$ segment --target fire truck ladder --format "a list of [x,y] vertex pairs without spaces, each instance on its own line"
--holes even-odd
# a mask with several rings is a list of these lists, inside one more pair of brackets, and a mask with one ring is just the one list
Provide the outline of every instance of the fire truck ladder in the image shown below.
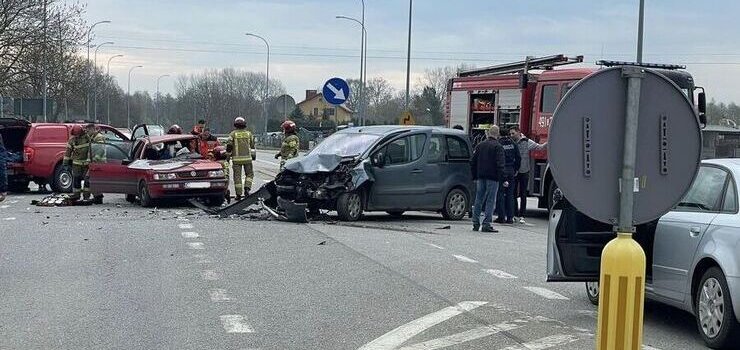
[[493,66],[462,71],[459,73],[459,77],[466,77],[490,75],[496,75],[526,72],[530,70],[551,70],[553,67],[583,62],[583,56],[569,57],[562,54],[547,56],[538,58],[528,57],[523,61],[516,62]]

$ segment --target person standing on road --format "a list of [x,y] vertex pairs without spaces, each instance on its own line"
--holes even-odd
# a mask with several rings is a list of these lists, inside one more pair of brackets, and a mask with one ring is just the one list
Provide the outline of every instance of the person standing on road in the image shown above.
[[280,172],[283,169],[285,162],[289,159],[297,157],[299,153],[299,147],[300,141],[296,131],[296,124],[290,120],[286,120],[281,126],[283,130],[284,134],[284,138],[281,147],[280,152],[275,155],[275,159],[281,158],[280,165]]
[[515,201],[515,185],[514,180],[520,166],[521,158],[519,150],[515,142],[509,136],[508,130],[501,130],[499,141],[504,150],[505,160],[504,172],[500,182],[497,201],[497,219],[493,222],[500,223],[513,224]]
[[[234,124],[235,129],[229,135],[229,139],[227,142],[226,152],[230,154],[234,176],[235,195],[237,201],[241,199],[243,194],[248,196],[253,182],[254,174],[252,160],[251,151],[255,146],[255,142],[253,134],[248,130],[245,118],[239,117],[234,120]],[[242,174],[244,174],[245,180],[242,179]]]
[[[95,124],[87,124],[84,129],[79,125],[73,125],[71,132],[72,137],[69,139],[63,160],[65,166],[71,167],[73,179],[73,189],[72,200],[79,200],[81,196],[85,200],[89,200],[90,196],[89,164],[94,161],[100,161],[104,160],[104,155],[99,147],[93,152],[93,143],[105,143],[104,137],[98,133]],[[93,199],[93,204],[102,204],[103,198],[103,194],[94,194]]]
[[[205,128],[206,121],[203,119],[199,119],[191,131],[191,134],[200,138],[200,136],[203,132]],[[198,139],[191,141],[190,146],[191,153],[192,152],[198,152]]]
[[[497,193],[499,186],[499,182],[504,172],[505,160],[504,149],[498,141],[500,131],[497,125],[493,125],[486,133],[487,139],[476,146],[471,162],[471,169],[473,177],[476,184],[476,192],[475,201],[473,209],[473,230],[478,231],[480,227],[482,232],[499,232],[491,226],[492,216],[495,209]],[[481,227],[480,217],[483,210],[485,214]]]
[[2,134],[0,134],[0,202],[2,202],[6,199],[7,195],[7,188],[8,180],[7,182],[6,161],[7,151],[4,145]]
[[524,136],[519,127],[512,127],[510,130],[510,136],[516,143],[520,153],[521,163],[515,180],[517,193],[520,201],[518,206],[515,200],[515,208],[519,223],[524,224],[525,220],[529,179],[530,173],[530,151],[541,150],[547,148],[547,143],[540,144]]

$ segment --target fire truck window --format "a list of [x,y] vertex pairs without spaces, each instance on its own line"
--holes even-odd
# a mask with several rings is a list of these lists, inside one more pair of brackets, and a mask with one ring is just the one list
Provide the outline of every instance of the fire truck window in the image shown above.
[[557,104],[558,100],[557,91],[558,89],[558,85],[544,85],[542,89],[540,109],[540,112],[545,113],[553,113]]

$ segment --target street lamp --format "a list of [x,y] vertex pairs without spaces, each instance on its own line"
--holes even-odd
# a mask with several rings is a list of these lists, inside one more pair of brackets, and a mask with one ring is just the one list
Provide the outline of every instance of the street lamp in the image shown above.
[[159,126],[159,117],[158,110],[160,98],[159,89],[160,79],[165,77],[169,77],[171,75],[165,74],[159,76],[156,81],[156,99],[155,110],[156,122]]
[[[93,116],[94,114],[94,119],[97,123],[97,79],[94,79],[94,85],[93,92],[94,100],[93,104],[94,108],[93,109],[94,111]],[[97,55],[98,51],[102,46],[114,44],[114,42],[108,41],[109,42],[105,42],[98,45],[97,46],[94,52],[94,66],[96,70],[97,68]]]
[[[359,109],[360,115],[361,125],[365,125],[364,104],[364,92],[365,82],[363,74],[364,71],[366,76],[366,62],[365,57],[366,53],[365,48],[367,35],[366,28],[363,22],[354,18],[346,16],[336,16],[337,19],[343,19],[353,21],[357,23],[361,26],[361,31],[362,35],[361,40],[360,75],[359,77],[360,81],[360,88],[358,102],[359,100]],[[363,14],[364,12],[364,0],[363,2]]]
[[267,109],[267,101],[269,94],[269,77],[270,55],[270,48],[269,44],[267,40],[261,36],[251,33],[245,33],[245,35],[257,38],[262,40],[265,44],[267,48],[267,66],[266,71],[265,92],[265,96],[263,102],[263,111],[265,120],[264,131],[267,135],[268,114]]
[[[107,124],[109,125],[111,124],[110,115],[110,91],[108,91],[107,98]],[[123,57],[125,55],[120,54],[112,56],[108,59],[107,66],[106,75],[110,77],[110,62],[115,58],[119,57]]]
[[410,68],[411,46],[412,20],[412,16],[413,0],[409,0],[409,15],[408,30],[407,53],[407,70],[406,81],[405,104],[405,110],[408,111],[409,109],[410,81]]
[[138,65],[130,68],[128,72],[127,94],[127,100],[126,98],[127,104],[127,127],[129,128],[131,127],[130,118],[130,86],[131,74],[134,69],[143,67],[142,65]]
[[102,24],[108,24],[112,22],[108,20],[100,21],[95,23],[91,25],[87,32],[87,40],[86,44],[87,48],[87,84],[86,105],[86,114],[88,121],[90,113],[89,107],[90,85],[90,67],[89,63],[90,53],[90,45],[91,41],[90,37],[91,33],[95,26]]
[[639,16],[638,25],[638,30],[637,53],[637,64],[641,64],[643,60],[643,44],[644,22],[644,14],[645,2],[644,0],[640,0]]

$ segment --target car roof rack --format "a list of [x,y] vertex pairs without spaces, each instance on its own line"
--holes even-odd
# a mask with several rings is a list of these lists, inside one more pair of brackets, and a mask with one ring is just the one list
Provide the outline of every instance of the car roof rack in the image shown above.
[[598,65],[606,67],[625,66],[635,66],[647,68],[652,68],[670,70],[686,69],[685,65],[670,64],[650,63],[643,63],[624,61],[604,60],[600,60],[595,63]]
[[530,70],[550,70],[557,66],[579,63],[583,63],[583,56],[581,55],[574,57],[568,57],[562,54],[540,57],[534,57],[528,56],[525,60],[521,61],[492,66],[467,70],[459,72],[458,77],[467,77],[489,75],[498,75],[505,74],[526,72]]

